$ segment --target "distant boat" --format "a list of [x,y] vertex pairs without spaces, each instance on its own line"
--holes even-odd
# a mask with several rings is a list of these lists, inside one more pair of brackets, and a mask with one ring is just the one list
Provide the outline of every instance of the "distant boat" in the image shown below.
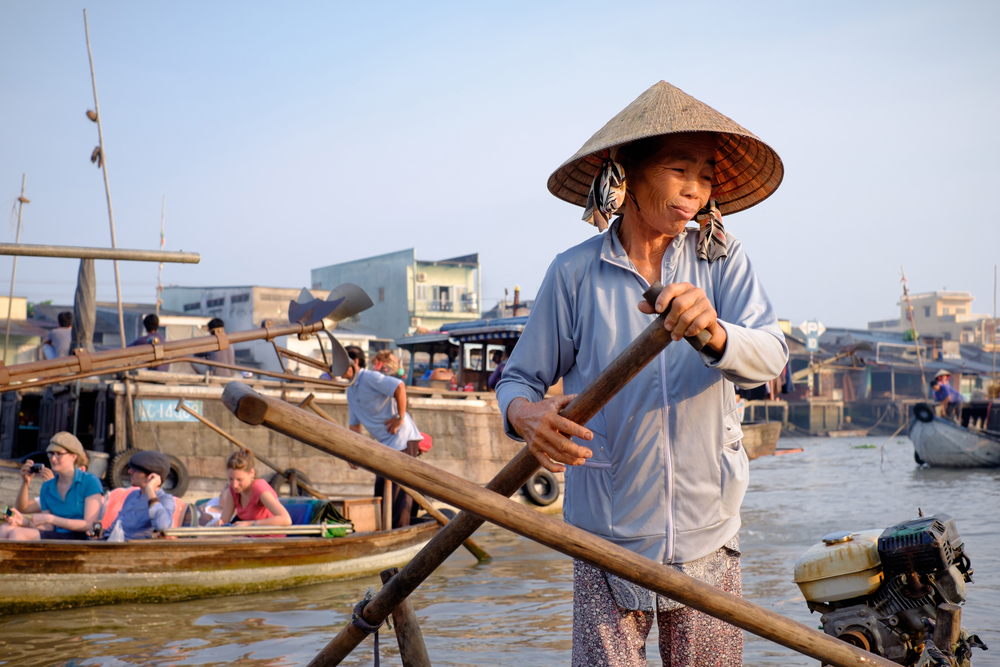
[[918,463],[939,467],[958,468],[1000,467],[1000,434],[990,431],[973,430],[934,415],[933,408],[925,404],[919,404],[914,407],[915,419],[911,422],[909,436],[914,445],[915,458]]
[[436,533],[439,525],[434,521],[388,531],[356,533],[347,537],[223,538],[144,539],[120,543],[100,541],[0,541],[0,615],[25,613],[55,609],[132,602],[164,602],[262,592],[375,574],[389,567],[405,565]]
[[750,460],[774,454],[780,435],[782,426],[781,422],[765,422],[759,423],[742,424],[743,437],[742,444]]

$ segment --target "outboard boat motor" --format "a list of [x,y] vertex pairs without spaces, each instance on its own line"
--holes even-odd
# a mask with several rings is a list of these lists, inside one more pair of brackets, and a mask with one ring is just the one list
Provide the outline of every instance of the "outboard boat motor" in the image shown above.
[[[903,665],[913,665],[919,660],[928,638],[932,637],[938,605],[944,603],[961,604],[966,598],[966,582],[972,582],[973,569],[953,519],[946,513],[914,519],[883,530],[831,533],[802,555],[795,564],[794,577],[811,611],[821,613],[821,627],[825,633]],[[972,647],[986,648],[977,637],[963,632],[958,650],[968,662]]]

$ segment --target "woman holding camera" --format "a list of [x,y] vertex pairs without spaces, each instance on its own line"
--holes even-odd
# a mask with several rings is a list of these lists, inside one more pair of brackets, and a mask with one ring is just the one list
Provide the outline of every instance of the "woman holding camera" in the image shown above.
[[103,490],[100,480],[95,476],[78,468],[79,464],[87,465],[87,456],[80,441],[67,431],[53,435],[46,450],[55,477],[43,483],[38,500],[29,500],[29,485],[35,473],[33,461],[26,461],[21,470],[23,482],[17,497],[16,508],[8,518],[6,525],[0,526],[0,539],[18,540],[59,539],[82,540],[87,538],[87,532],[98,518],[100,512]]

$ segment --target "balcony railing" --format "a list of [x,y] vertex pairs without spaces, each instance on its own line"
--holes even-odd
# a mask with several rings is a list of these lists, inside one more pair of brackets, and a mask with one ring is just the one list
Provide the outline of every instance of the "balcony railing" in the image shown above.
[[478,310],[475,304],[465,301],[456,302],[452,301],[430,300],[415,300],[415,315],[430,313],[451,313],[478,314]]

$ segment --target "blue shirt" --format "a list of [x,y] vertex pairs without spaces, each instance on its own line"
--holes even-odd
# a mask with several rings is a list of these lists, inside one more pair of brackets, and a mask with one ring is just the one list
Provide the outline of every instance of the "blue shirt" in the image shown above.
[[943,401],[946,399],[951,403],[959,403],[963,402],[963,396],[954,388],[945,382],[939,383],[939,388],[934,393],[936,401]]
[[[103,495],[103,488],[99,479],[94,475],[77,468],[72,483],[64,498],[60,497],[57,486],[58,477],[54,478],[43,483],[41,489],[39,503],[42,511],[49,512],[58,517],[75,520],[84,520],[85,499],[91,495]],[[56,527],[56,532],[65,533],[74,532],[61,527]]]
[[349,409],[349,425],[363,425],[373,438],[397,451],[402,451],[406,449],[408,441],[421,440],[422,436],[409,414],[404,415],[403,423],[395,434],[390,434],[384,423],[397,415],[398,411],[394,397],[397,387],[403,384],[401,380],[378,372],[360,368],[356,382],[346,390]]
[[[787,360],[787,349],[775,313],[740,242],[727,233],[728,257],[709,263],[697,258],[698,229],[681,232],[666,249],[661,266],[661,283],[688,282],[704,290],[729,338],[724,353],[717,361],[682,342],[672,343],[630,381],[587,425],[595,437],[589,442],[576,441],[592,450],[594,456],[582,465],[566,467],[564,514],[565,521],[659,562],[683,563],[699,559],[725,545],[740,529],[739,509],[749,480],[749,463],[742,445],[734,385],[749,389],[779,376]],[[509,405],[518,396],[534,402],[542,400],[548,388],[562,378],[566,395],[580,393],[656,318],[637,309],[648,283],[636,270],[618,238],[619,221],[608,230],[557,256],[539,289],[529,319],[495,389],[507,434],[519,438],[506,418]]]
[[156,495],[160,502],[154,504],[150,507],[148,499],[141,489],[137,489],[127,496],[118,515],[118,519],[121,523],[126,540],[151,538],[154,530],[160,531],[170,529],[173,525],[173,515],[176,507],[174,497],[161,489],[157,490]]

